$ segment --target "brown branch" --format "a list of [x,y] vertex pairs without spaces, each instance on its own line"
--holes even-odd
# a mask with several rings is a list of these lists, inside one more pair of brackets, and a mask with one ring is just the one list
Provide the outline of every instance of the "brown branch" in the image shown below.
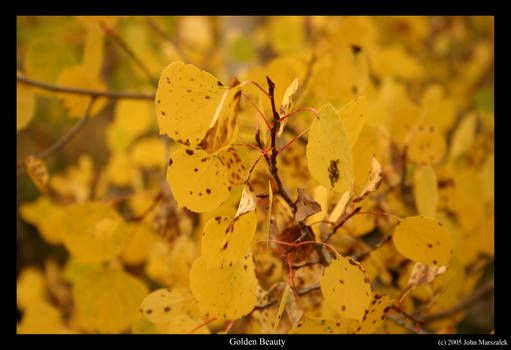
[[184,61],[188,62],[190,61],[177,40],[175,40],[161,29],[159,25],[149,16],[145,16],[146,23],[149,25],[151,29],[152,29],[165,40],[172,44],[178,53]]
[[152,76],[152,75],[144,63],[140,60],[126,43],[121,37],[114,29],[110,28],[101,21],[100,25],[104,32],[118,44],[128,55],[135,63],[144,73],[147,77],[153,84],[157,83],[157,79]]
[[345,222],[358,213],[361,209],[361,207],[356,207],[355,209],[337,224],[333,227],[331,231],[327,234],[327,236],[323,242],[324,243],[326,243],[331,237],[331,236],[335,234],[339,228],[343,226]]
[[150,95],[133,93],[129,93],[110,91],[102,91],[60,86],[46,83],[42,82],[29,78],[17,74],[17,81],[24,84],[41,88],[47,90],[64,93],[84,95],[88,95],[92,97],[104,97],[114,99],[135,99],[154,100],[155,95]]
[[[297,292],[297,295],[300,296],[304,295],[318,289],[320,289],[320,285],[318,284],[316,284],[304,289]],[[257,305],[252,309],[255,310],[261,310],[271,306],[275,304],[280,300],[278,299],[274,299],[263,305]]]
[[357,255],[353,256],[353,258],[357,261],[358,261],[362,260],[365,256],[369,254],[373,251],[379,248],[392,239],[392,235],[390,235],[385,238],[372,247],[371,247],[365,251]]
[[[387,315],[386,318],[403,327],[412,332],[416,334],[419,334],[419,332],[416,326],[411,325],[405,322],[404,323],[403,316],[401,316]],[[430,333],[421,329],[420,334],[427,334],[431,334]]]
[[309,266],[315,264],[322,262],[318,259],[318,260],[309,261],[300,265],[298,265],[292,266],[292,269],[295,270]]
[[461,311],[464,309],[469,307],[482,298],[494,291],[494,282],[493,280],[488,283],[474,292],[469,296],[465,299],[456,305],[446,310],[430,315],[422,317],[416,317],[419,321],[424,323],[448,317]]
[[81,129],[88,119],[93,105],[97,97],[92,96],[84,114],[80,120],[64,135],[54,144],[36,156],[41,159],[46,157],[50,155],[62,147],[69,142],[76,133]]

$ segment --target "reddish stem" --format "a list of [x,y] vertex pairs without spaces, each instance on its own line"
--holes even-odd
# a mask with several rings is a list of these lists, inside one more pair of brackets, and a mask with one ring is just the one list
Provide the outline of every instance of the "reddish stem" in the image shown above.
[[278,148],[277,153],[279,153],[285,149],[294,142],[300,137],[304,134],[310,130],[310,127],[308,128],[296,136],[285,145],[279,149]]
[[262,117],[264,120],[269,131],[272,129],[269,123],[264,115],[260,110],[259,108],[250,97],[242,92],[242,96],[246,98],[254,107]]
[[241,83],[240,86],[241,87],[249,83],[253,84],[254,85],[262,91],[266,96],[270,98],[270,96],[268,92],[257,83],[256,82],[251,80],[248,80]]
[[316,117],[318,113],[314,108],[308,107],[303,107],[305,108],[300,108],[293,111],[281,117],[280,118],[279,120],[281,121],[285,119],[298,112],[308,110],[312,112]]
[[202,327],[216,320],[216,317],[213,318],[201,324],[189,332],[189,334],[192,334],[193,333]]
[[359,212],[354,215],[363,214],[371,214],[376,215],[389,216],[394,218],[398,220],[402,219],[401,218],[393,214],[384,212],[378,212],[366,211],[368,212],[359,211]]
[[230,330],[236,320],[237,319],[234,319],[230,321],[226,329],[225,330],[225,334],[227,334]]

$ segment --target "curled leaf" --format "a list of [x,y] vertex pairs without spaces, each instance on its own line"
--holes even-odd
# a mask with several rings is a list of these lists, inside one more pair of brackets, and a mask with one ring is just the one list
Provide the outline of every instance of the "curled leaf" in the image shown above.
[[308,217],[316,213],[321,211],[321,207],[319,203],[314,200],[305,190],[301,188],[297,188],[298,193],[298,197],[296,203],[296,207],[297,209],[295,215],[295,220],[298,222],[305,220]]

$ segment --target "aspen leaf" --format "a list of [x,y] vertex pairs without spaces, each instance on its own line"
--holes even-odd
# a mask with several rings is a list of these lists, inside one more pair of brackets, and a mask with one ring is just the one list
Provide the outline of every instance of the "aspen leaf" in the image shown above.
[[208,268],[229,268],[236,264],[245,254],[251,243],[255,233],[257,225],[257,216],[254,209],[242,215],[233,218],[227,217],[217,217],[210,219],[204,228],[201,247],[202,247],[202,255],[206,261]]
[[28,86],[17,82],[17,89],[16,93],[17,101],[17,131],[21,130],[27,127],[27,126],[31,121],[33,117],[35,109],[35,96],[33,90]]
[[446,152],[446,145],[445,138],[439,130],[433,126],[420,125],[415,128],[415,130],[412,135],[408,150],[408,157],[412,162],[424,165],[433,165],[442,160]]
[[371,289],[369,277],[362,266],[350,258],[337,255],[335,259],[331,261],[330,265],[326,267],[320,282],[320,286],[325,302],[343,317],[358,320],[362,319],[371,299]]
[[235,217],[237,217],[248,212],[256,209],[256,197],[254,193],[247,187],[249,186],[244,186],[241,198],[238,207]]
[[[298,78],[295,78],[285,91],[280,107],[280,111],[281,117],[289,112],[290,112],[294,104],[295,95],[298,90]],[[276,136],[281,136],[288,121],[287,117],[281,123],[278,131]]]
[[148,292],[146,285],[141,281],[121,270],[113,270],[98,268],[83,275],[74,282],[73,289],[73,299],[75,303],[75,310],[77,319],[80,325],[91,330],[96,330],[102,333],[118,333],[128,328],[139,316],[139,307],[144,297]]
[[60,334],[69,332],[67,331],[64,326],[58,309],[45,300],[31,305],[24,312],[17,333],[22,334]]
[[23,203],[20,207],[20,212],[22,219],[36,226],[43,239],[50,244],[58,244],[62,243],[61,232],[60,228],[62,215],[64,210],[61,206],[55,203],[47,196],[44,195],[39,197],[36,201],[29,203]]
[[17,308],[23,311],[29,306],[44,301],[46,297],[45,288],[46,288],[44,276],[42,271],[34,266],[25,266],[20,272],[17,278],[16,291],[17,296],[16,297]]
[[285,92],[280,105],[280,114],[284,115],[288,113],[291,109],[294,103],[294,97],[298,89],[299,84],[298,79],[299,78],[295,78],[288,87]]
[[318,115],[313,121],[309,134],[306,152],[309,169],[314,179],[327,188],[336,192],[341,193],[352,189],[354,178],[353,160],[350,142],[347,135],[342,121],[334,108],[330,105],[325,105],[319,110]]
[[383,323],[386,314],[390,308],[391,302],[390,298],[385,295],[381,293],[372,293],[371,297],[371,301],[369,304],[369,306],[364,313],[364,316],[361,321],[354,320],[350,320],[348,326],[350,330],[350,333],[365,334],[371,334],[375,332]]
[[140,311],[145,318],[156,324],[167,323],[171,321],[174,317],[180,313],[183,308],[183,302],[189,300],[190,298],[183,295],[175,290],[170,290],[166,288],[161,288],[150,293],[144,298],[140,307]]
[[298,193],[298,197],[296,203],[296,207],[297,209],[295,215],[295,220],[299,222],[304,220],[308,217],[316,213],[321,211],[321,205],[317,202],[307,193],[301,188],[297,188]]
[[367,114],[368,104],[366,95],[362,95],[357,97],[353,100],[348,103],[338,110],[338,114],[340,115],[346,131],[348,137],[353,148],[356,143],[364,125]]
[[179,149],[171,154],[167,174],[167,180],[179,207],[186,207],[190,210],[196,212],[205,212],[213,210],[220,206],[229,197],[230,187],[228,181],[227,170],[217,156],[211,155],[204,151],[199,149]]
[[[189,334],[193,330],[204,322],[197,318],[187,314],[179,314],[172,318],[169,323],[167,328],[165,334]],[[194,334],[209,334],[211,333],[208,326],[206,325],[201,327],[197,330],[192,333]]]
[[334,208],[327,219],[332,222],[337,222],[337,221],[344,213],[347,205],[351,197],[352,192],[351,191],[348,191],[344,192]]
[[419,215],[435,218],[436,216],[438,197],[437,178],[434,169],[430,166],[424,166],[416,169],[414,173],[414,196]]
[[128,229],[130,233],[130,236],[121,253],[121,258],[125,265],[138,265],[143,264],[155,242],[155,233],[145,224],[139,223],[137,224],[128,224]]
[[34,156],[30,156],[24,159],[23,164],[29,176],[38,189],[43,193],[47,193],[47,186],[49,179],[48,169],[47,168],[45,162],[41,159]]
[[417,262],[414,266],[412,272],[408,281],[408,288],[412,286],[416,286],[429,283],[433,281],[437,277],[442,274],[447,270],[447,266],[435,266],[427,265]]
[[304,316],[300,322],[294,327],[289,331],[289,334],[347,334],[347,328],[342,322],[323,318],[314,317],[310,317]]
[[284,313],[287,300],[290,291],[290,287],[291,286],[287,285],[282,295],[281,301],[279,307],[277,315],[272,332],[274,335],[279,325],[282,318],[283,314]]
[[126,224],[118,213],[108,205],[102,202],[86,202],[84,203],[74,204],[64,209],[62,224],[62,239],[69,252],[81,263],[97,263],[111,259],[118,255],[121,251],[129,233],[128,228]]
[[[59,74],[57,78],[56,84],[67,87],[103,91],[107,89],[106,85],[101,78],[90,74],[83,65],[75,65],[75,66],[64,68]],[[68,112],[69,116],[77,118],[81,118],[84,114],[92,97],[78,94],[60,93],[60,100]],[[107,100],[100,97],[95,101],[89,114],[92,116],[96,115],[106,104]]]
[[382,167],[376,159],[374,155],[371,162],[371,168],[367,182],[365,187],[359,195],[358,197],[353,200],[353,202],[358,202],[362,200],[365,196],[377,190],[381,184],[383,180],[383,174]]
[[192,293],[198,301],[201,314],[207,313],[210,317],[214,317],[226,319],[236,319],[245,315],[251,311],[255,305],[256,301],[256,291],[257,281],[254,271],[254,265],[251,254],[247,254],[230,268],[222,269],[208,269],[206,259],[202,256],[197,259],[193,264],[190,274],[190,278]]
[[149,137],[138,140],[134,145],[130,153],[130,159],[133,165],[146,169],[163,168],[166,162],[165,158],[165,154],[164,145],[162,141],[159,137]]
[[161,134],[166,134],[173,139],[188,146],[202,144],[202,148],[211,153],[230,143],[235,133],[237,107],[241,95],[239,87],[228,88],[212,75],[190,64],[177,61],[170,64],[162,72],[155,97],[157,117]]
[[227,173],[229,182],[233,185],[239,185],[243,184],[246,178],[246,170],[243,164],[241,157],[235,149],[231,147],[231,148],[220,152],[218,155],[220,159],[227,169]]
[[459,125],[454,132],[452,138],[449,151],[449,156],[451,159],[455,159],[467,151],[473,143],[475,138],[475,134],[477,123],[477,116],[475,113],[471,113],[463,118]]
[[404,256],[413,261],[420,262],[424,264],[437,266],[448,265],[452,252],[452,241],[449,232],[437,221],[433,219],[420,216],[410,217],[400,220],[396,226],[393,236],[394,243],[397,250]]

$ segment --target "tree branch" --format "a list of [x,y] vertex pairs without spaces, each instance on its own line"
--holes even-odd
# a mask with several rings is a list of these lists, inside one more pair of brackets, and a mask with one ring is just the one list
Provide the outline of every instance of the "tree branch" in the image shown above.
[[157,83],[157,79],[153,77],[149,70],[145,65],[135,54],[129,47],[126,43],[114,29],[110,28],[101,22],[100,24],[103,31],[119,45],[145,74],[151,83]]
[[424,323],[448,317],[463,310],[464,309],[469,307],[480,299],[494,291],[494,282],[493,280],[488,283],[474,292],[469,296],[465,299],[456,305],[446,310],[430,315],[422,317],[416,317],[419,321]]
[[80,120],[74,125],[72,129],[69,130],[67,134],[63,135],[57,142],[39,154],[36,156],[41,159],[46,157],[50,155],[62,147],[69,142],[74,135],[81,129],[90,116],[90,112],[95,101],[96,97],[92,96],[84,114]]
[[17,81],[24,84],[41,88],[47,90],[64,93],[86,95],[93,97],[104,97],[114,99],[133,99],[154,100],[155,95],[150,95],[133,93],[129,93],[110,91],[102,91],[60,86],[46,83],[42,82],[29,78],[17,74]]

